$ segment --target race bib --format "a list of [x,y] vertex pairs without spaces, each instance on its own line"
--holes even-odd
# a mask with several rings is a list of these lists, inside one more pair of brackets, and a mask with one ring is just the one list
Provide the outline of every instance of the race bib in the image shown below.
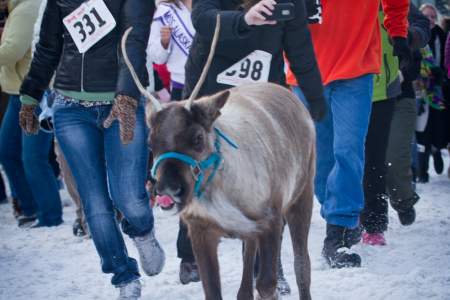
[[63,19],[63,23],[69,32],[77,47],[80,53],[84,53],[115,28],[116,22],[114,18],[103,1],[104,0],[89,0],[81,5],[70,14]]
[[220,83],[235,86],[239,86],[245,84],[260,82],[267,82],[269,78],[271,60],[272,58],[272,54],[261,50],[255,50],[247,56],[224,71],[217,76],[217,82]]

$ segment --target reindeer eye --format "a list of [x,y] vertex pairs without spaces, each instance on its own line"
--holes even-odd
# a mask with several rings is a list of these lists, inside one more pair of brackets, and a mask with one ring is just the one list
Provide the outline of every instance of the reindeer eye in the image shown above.
[[195,136],[192,142],[193,142],[194,149],[197,151],[202,151],[203,145],[203,134],[200,133],[200,134],[195,135]]

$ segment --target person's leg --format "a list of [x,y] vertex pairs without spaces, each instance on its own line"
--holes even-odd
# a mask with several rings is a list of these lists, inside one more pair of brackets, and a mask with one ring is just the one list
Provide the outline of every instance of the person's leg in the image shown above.
[[76,207],[76,214],[77,218],[73,226],[74,235],[84,235],[88,233],[88,229],[85,216],[83,210],[80,197],[71,171],[58,143],[55,141],[55,149],[56,159],[59,165],[60,170],[66,186],[68,193],[70,196]]
[[182,100],[182,94],[183,88],[181,87],[176,87],[172,86],[171,93],[171,101],[177,101]]
[[0,203],[5,203],[7,202],[6,187],[4,181],[3,176],[4,175],[0,174]]
[[386,186],[386,151],[389,138],[389,134],[395,99],[391,98],[373,103],[369,126],[365,146],[364,184],[364,189],[365,205],[361,215],[361,223],[366,233],[370,234],[381,233],[387,230],[388,218],[388,207],[387,198],[385,194]]
[[[315,183],[315,194],[322,205],[326,197],[327,179],[335,163],[333,151],[333,115],[329,107],[328,112],[325,118],[320,122],[316,123],[316,138],[317,148],[316,146],[317,155]],[[297,87],[293,87],[293,91],[306,107],[308,105],[301,90]],[[332,92],[332,86],[325,86],[325,96],[329,105],[330,95]]]
[[53,169],[50,164],[49,157],[50,150],[52,146],[53,134],[46,133],[41,131],[36,135],[30,135],[22,134],[22,156],[24,168],[27,180],[30,186],[33,196],[38,207],[38,226],[56,226],[62,224],[62,207],[57,180]]
[[416,108],[416,101],[412,98],[398,98],[395,103],[394,112],[389,139],[387,155],[387,161],[389,165],[386,179],[387,187],[387,191],[390,197],[391,206],[398,212],[402,213],[403,211],[411,209],[414,204],[418,201],[419,197],[415,192],[412,184],[413,180],[412,167],[413,163],[412,159],[411,146],[414,142],[415,134],[415,126],[417,113]]
[[[358,226],[360,213],[364,206],[364,198],[362,185],[364,164],[364,146],[369,123],[372,100],[373,75],[366,75],[355,79],[336,82],[330,95],[331,112],[333,116],[333,133],[334,137],[333,152],[336,161],[326,181],[326,193],[321,212],[327,223],[353,229]],[[321,132],[318,125],[317,133],[320,141]],[[322,159],[318,150],[318,162]],[[321,148],[319,142],[317,148]]]
[[19,125],[19,121],[20,101],[18,96],[11,95],[8,103],[8,107],[4,117],[0,131],[0,162],[2,164],[11,186],[19,200],[21,212],[25,217],[33,216],[36,212],[36,207],[31,190],[30,186],[27,181],[21,155],[22,153],[22,131]]
[[183,262],[195,262],[195,258],[193,253],[192,246],[189,239],[188,234],[188,229],[181,219],[180,218],[179,225],[179,230],[177,240],[177,255],[182,261]]
[[104,137],[102,125],[99,121],[100,117],[100,107],[86,108],[73,103],[67,104],[57,97],[53,106],[54,112],[54,124],[56,137],[76,182],[92,238],[101,260],[102,269],[104,273],[113,273],[112,284],[116,286],[134,281],[140,277],[136,260],[129,258],[124,241],[115,217],[112,200],[109,196],[106,169]]
[[[110,128],[104,130],[104,140],[108,179],[110,192],[115,206],[123,215],[122,226],[123,232],[130,236],[133,240],[139,252],[141,264],[143,269],[147,275],[152,276],[160,273],[163,267],[165,259],[164,253],[154,235],[154,219],[147,192],[145,188],[145,183],[147,176],[149,150],[146,143],[148,139],[148,130],[145,123],[144,104],[142,100],[137,109],[136,116],[136,125],[134,129],[134,139],[127,145],[122,144],[120,137],[119,122],[114,122]],[[102,118],[105,119],[111,110],[107,107],[103,107],[102,112]]]

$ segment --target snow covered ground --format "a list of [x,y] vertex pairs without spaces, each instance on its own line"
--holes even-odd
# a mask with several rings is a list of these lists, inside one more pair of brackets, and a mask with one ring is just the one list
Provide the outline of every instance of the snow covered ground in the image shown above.
[[[433,173],[429,184],[417,186],[421,199],[417,206],[417,221],[411,227],[402,227],[395,214],[391,212],[389,230],[386,236],[388,245],[382,247],[357,245],[354,250],[362,255],[363,266],[358,269],[329,270],[320,255],[324,233],[324,222],[319,215],[319,205],[315,205],[313,221],[310,236],[310,253],[312,260],[312,295],[314,299],[338,300],[369,299],[420,300],[425,299],[450,300],[450,181],[445,174],[439,176]],[[0,210],[0,300],[20,299],[33,300],[50,299],[82,300],[89,299],[115,299],[118,291],[109,285],[110,276],[101,273],[98,258],[91,240],[73,237],[71,227],[75,215],[73,206],[65,207],[64,212],[65,223],[57,228],[43,229],[18,229],[10,205],[1,205]],[[180,300],[203,299],[201,284],[197,283],[182,286],[178,280],[179,261],[176,257],[175,243],[178,227],[177,216],[167,214],[155,209],[157,236],[164,246],[167,257],[166,266],[161,274],[152,278],[144,277],[143,300],[159,299]],[[241,245],[239,241],[224,239],[220,246],[220,256],[223,294],[225,299],[235,299],[241,278]],[[293,289],[293,294],[282,299],[298,299],[293,270],[293,258],[289,235],[285,234],[283,243],[282,258],[287,278]],[[137,259],[137,253],[130,240],[125,238],[131,255]],[[446,171],[450,158],[445,157]],[[66,203],[68,195],[63,193]]]

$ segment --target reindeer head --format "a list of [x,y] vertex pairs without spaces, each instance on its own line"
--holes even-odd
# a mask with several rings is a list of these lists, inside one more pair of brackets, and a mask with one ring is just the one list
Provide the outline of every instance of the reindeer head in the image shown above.
[[156,192],[159,196],[168,197],[161,206],[170,209],[175,203],[180,211],[194,197],[196,185],[200,187],[206,180],[199,182],[202,171],[205,179],[212,170],[203,170],[199,169],[199,163],[211,157],[215,151],[214,143],[216,136],[213,126],[214,121],[220,116],[220,110],[225,104],[229,96],[229,90],[211,96],[202,98],[194,102],[189,110],[182,102],[169,104],[160,111],[155,111],[149,103],[147,110],[147,121],[151,131],[149,140],[154,156],[154,168],[152,172],[156,180]]
[[[191,200],[199,182],[198,177],[203,175],[195,165],[212,154],[214,141],[212,125],[220,114],[220,110],[225,104],[231,92],[225,91],[212,96],[202,98],[195,102],[193,101],[197,96],[201,86],[204,81],[217,45],[220,28],[220,15],[217,15],[216,26],[210,53],[199,80],[188,100],[163,106],[142,85],[126,53],[126,40],[132,28],[127,29],[122,38],[121,47],[125,62],[140,92],[150,100],[146,108],[147,124],[151,130],[150,143],[156,163],[152,172],[157,181],[156,186],[157,194],[165,197],[165,208],[171,209],[175,202],[180,210]],[[171,158],[161,159],[161,155],[173,154]]]

